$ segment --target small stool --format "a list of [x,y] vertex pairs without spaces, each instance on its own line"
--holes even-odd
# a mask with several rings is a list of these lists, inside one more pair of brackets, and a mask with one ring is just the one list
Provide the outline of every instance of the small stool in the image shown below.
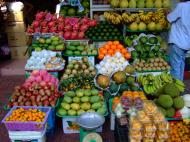
[[46,129],[43,131],[38,131],[40,132],[36,131],[8,131],[9,135],[9,137],[11,140],[11,142],[27,141],[29,141],[29,140],[33,142],[44,142],[46,141],[46,137],[45,132],[46,134]]

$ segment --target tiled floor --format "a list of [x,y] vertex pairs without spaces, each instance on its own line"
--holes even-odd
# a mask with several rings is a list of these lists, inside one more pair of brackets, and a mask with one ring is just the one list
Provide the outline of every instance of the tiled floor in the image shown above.
[[[0,77],[0,122],[4,116],[7,112],[3,110],[3,105],[7,103],[8,99],[8,98],[13,90],[14,86],[21,84],[24,82],[24,76],[7,76],[3,77]],[[63,134],[62,127],[61,119],[57,118],[56,125],[57,126],[56,130],[54,134],[48,137],[47,142],[79,142],[79,135],[77,134]],[[102,133],[102,136],[104,140],[104,142],[114,142],[114,134],[109,128],[109,121],[108,119],[106,123],[104,126],[104,133]],[[9,142],[7,131],[2,123],[0,123],[0,142]],[[188,89],[190,89],[190,80],[186,80],[185,82],[187,86]]]

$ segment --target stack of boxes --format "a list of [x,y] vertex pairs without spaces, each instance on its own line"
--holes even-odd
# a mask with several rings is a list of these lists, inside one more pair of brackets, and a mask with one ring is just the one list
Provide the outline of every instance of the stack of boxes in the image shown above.
[[7,21],[6,25],[5,30],[7,34],[8,40],[8,45],[11,51],[11,55],[12,59],[26,59],[27,57],[27,55],[25,55],[27,48],[27,43],[28,37],[25,32],[26,31],[26,27],[24,21],[23,11],[20,11],[16,12],[9,12],[8,14]]

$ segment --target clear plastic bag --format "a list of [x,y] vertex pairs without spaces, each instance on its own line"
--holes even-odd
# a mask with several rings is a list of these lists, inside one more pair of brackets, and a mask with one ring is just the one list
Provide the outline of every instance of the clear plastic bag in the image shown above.
[[160,131],[169,131],[169,125],[167,121],[163,122],[157,124],[157,129]]
[[154,138],[143,138],[142,142],[154,142]]
[[142,138],[142,134],[141,131],[138,131],[130,130],[130,134],[129,132],[130,138],[134,138],[141,139]]
[[148,124],[144,124],[143,127],[143,131],[148,132],[155,132],[156,130],[156,126],[152,123],[146,123]]
[[148,115],[155,115],[158,111],[157,106],[151,101],[145,101],[144,104],[144,110],[147,114]]
[[156,133],[157,139],[168,139],[169,135],[168,137],[168,132],[166,131],[157,131]]
[[140,131],[142,129],[142,125],[139,120],[135,117],[131,117],[130,120],[130,128],[131,130]]
[[138,113],[137,113],[139,121],[144,124],[149,123],[151,123],[151,119],[150,118],[145,112],[146,111],[138,111]]

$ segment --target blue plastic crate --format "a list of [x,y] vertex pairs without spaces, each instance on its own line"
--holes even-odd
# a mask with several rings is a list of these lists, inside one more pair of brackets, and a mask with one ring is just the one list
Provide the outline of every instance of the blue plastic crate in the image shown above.
[[47,127],[46,134],[49,135],[53,134],[55,129],[55,108],[52,108],[50,112],[49,116],[47,120]]

